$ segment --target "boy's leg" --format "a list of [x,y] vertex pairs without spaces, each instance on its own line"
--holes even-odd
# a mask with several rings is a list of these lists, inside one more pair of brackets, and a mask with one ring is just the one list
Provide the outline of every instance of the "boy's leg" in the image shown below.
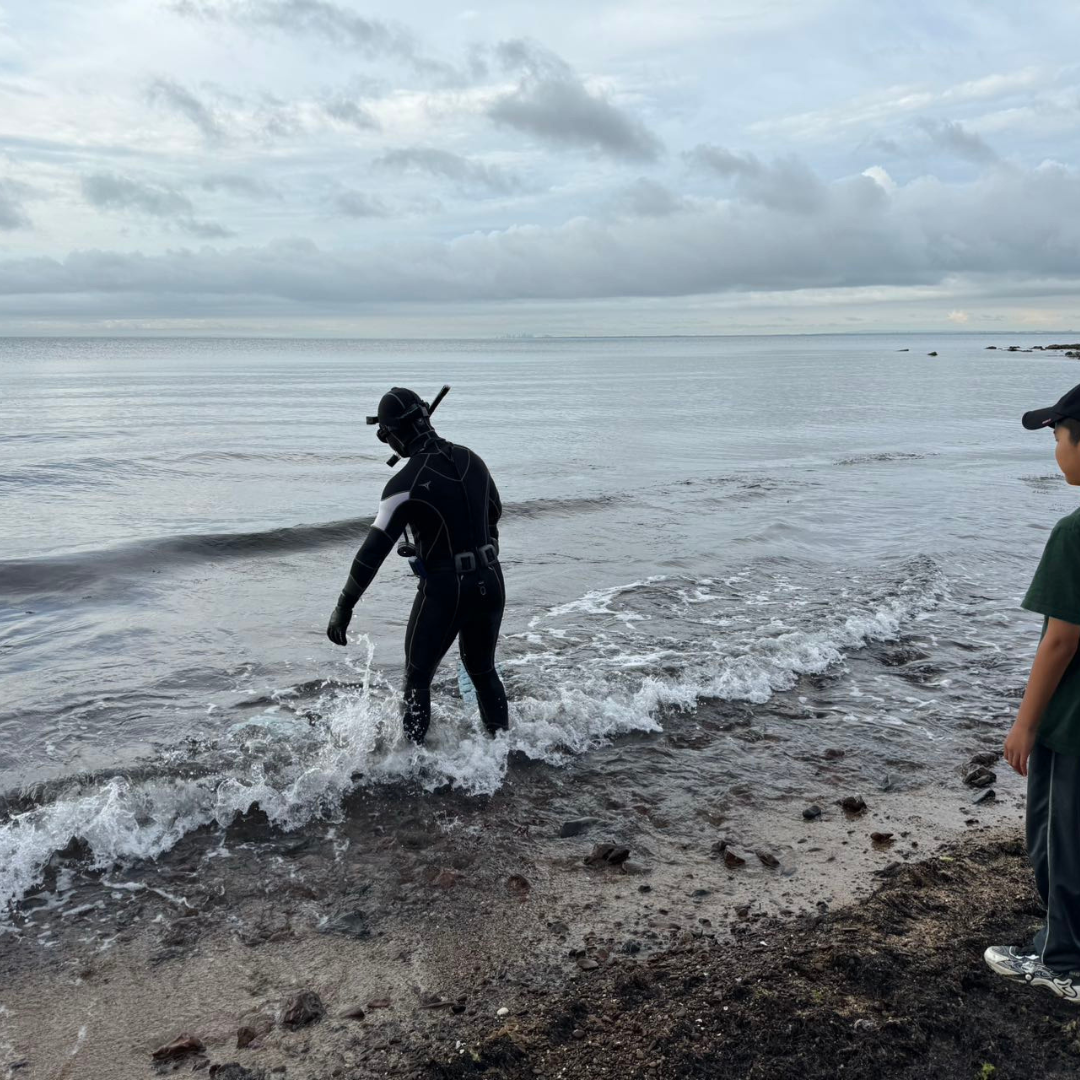
[[[1026,846],[1039,897],[1046,908],[1049,886],[1048,855],[1048,831],[1050,784],[1052,768],[1053,752],[1036,742],[1029,759],[1028,768],[1026,809]],[[1045,921],[1027,951],[1041,957],[1045,945],[1046,925]]]
[[1047,919],[1041,954],[1042,962],[1055,973],[1080,972],[1080,758],[1048,751],[1050,767],[1046,831]]

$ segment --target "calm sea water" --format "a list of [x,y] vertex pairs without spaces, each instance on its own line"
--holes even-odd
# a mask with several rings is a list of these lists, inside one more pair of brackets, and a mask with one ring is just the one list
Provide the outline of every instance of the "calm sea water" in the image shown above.
[[[331,813],[357,784],[494,791],[522,755],[557,769],[592,760],[591,783],[618,785],[651,747],[650,782],[688,801],[702,788],[775,799],[800,792],[807,750],[858,746],[858,770],[892,784],[932,783],[950,746],[1004,725],[1034,648],[1038,625],[1017,608],[1050,526],[1077,504],[1054,467],[1050,435],[1021,430],[1021,411],[1051,402],[1080,378],[1076,363],[1054,354],[986,351],[1050,338],[942,335],[441,342],[0,339],[0,795],[0,904],[30,888],[53,849],[82,834],[102,861],[158,854],[196,826],[224,821],[256,801],[285,828]],[[396,698],[404,626],[415,583],[402,560],[391,556],[356,615],[347,652],[326,641],[323,627],[390,472],[365,417],[392,383],[433,395],[444,381],[454,387],[438,413],[439,432],[480,452],[496,477],[507,509],[502,541],[509,600],[500,663],[513,698],[511,739],[488,743],[458,690],[454,659],[444,662],[430,747],[416,752],[400,739]]]

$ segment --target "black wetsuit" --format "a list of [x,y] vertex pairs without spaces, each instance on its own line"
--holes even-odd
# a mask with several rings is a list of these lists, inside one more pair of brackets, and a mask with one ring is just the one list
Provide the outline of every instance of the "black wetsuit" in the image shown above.
[[468,449],[448,442],[431,433],[414,449],[404,467],[391,478],[384,489],[377,517],[354,560],[339,605],[351,611],[406,528],[418,551],[426,576],[420,578],[405,638],[404,730],[410,739],[422,744],[430,722],[430,684],[439,663],[457,636],[461,657],[475,687],[482,719],[490,734],[509,727],[506,692],[495,668],[495,652],[505,601],[503,575],[498,560],[498,523],[502,510],[498,492],[484,462]]

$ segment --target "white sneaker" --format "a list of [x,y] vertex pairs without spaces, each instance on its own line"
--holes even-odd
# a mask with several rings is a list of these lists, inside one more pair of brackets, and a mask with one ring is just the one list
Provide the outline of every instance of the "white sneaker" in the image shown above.
[[1029,953],[1016,946],[991,946],[984,951],[984,959],[993,972],[1005,977],[1023,981],[1032,986],[1043,987],[1069,1003],[1080,1005],[1080,989],[1069,975],[1058,975],[1042,963],[1037,955]]
[[996,973],[1008,978],[1026,978],[1034,968],[1041,965],[1037,954],[1027,953],[1024,949],[1014,946],[991,946],[984,951],[984,959],[988,966]]

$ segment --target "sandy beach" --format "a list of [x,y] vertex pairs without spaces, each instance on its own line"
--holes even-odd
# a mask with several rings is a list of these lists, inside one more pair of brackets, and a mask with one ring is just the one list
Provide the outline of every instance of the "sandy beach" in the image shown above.
[[[866,809],[853,814],[822,798],[820,818],[804,818],[805,803],[774,804],[717,830],[711,849],[634,851],[633,836],[602,821],[515,816],[513,789],[494,795],[466,830],[436,818],[423,798],[399,807],[395,820],[377,820],[362,799],[350,807],[346,823],[302,836],[276,834],[254,814],[225,833],[189,836],[154,868],[99,880],[99,894],[51,919],[46,893],[3,950],[0,1061],[17,1080],[199,1073],[231,1078],[424,1076],[713,1076],[826,1076],[843,1051],[846,1075],[918,1075],[919,1039],[945,1056],[936,1077],[969,1077],[965,1059],[979,1044],[966,1023],[951,1023],[948,1054],[920,1025],[947,998],[959,1010],[971,995],[1011,1027],[979,1030],[996,1077],[1028,1075],[1003,1051],[1006,1035],[1034,1062],[1037,1048],[1021,1032],[1035,1011],[1065,1019],[1068,1007],[1034,996],[1017,1012],[1019,992],[982,969],[981,947],[1038,918],[1018,841],[1023,799],[1019,780],[999,772],[994,797],[975,805],[979,792],[956,779],[954,789],[866,794]],[[626,841],[631,855],[620,865],[585,859],[611,839]],[[1067,1059],[1069,1036],[1046,1040],[1044,1061]],[[350,833],[382,837],[360,860],[349,845]],[[190,1035],[187,1052],[152,1056]]]

